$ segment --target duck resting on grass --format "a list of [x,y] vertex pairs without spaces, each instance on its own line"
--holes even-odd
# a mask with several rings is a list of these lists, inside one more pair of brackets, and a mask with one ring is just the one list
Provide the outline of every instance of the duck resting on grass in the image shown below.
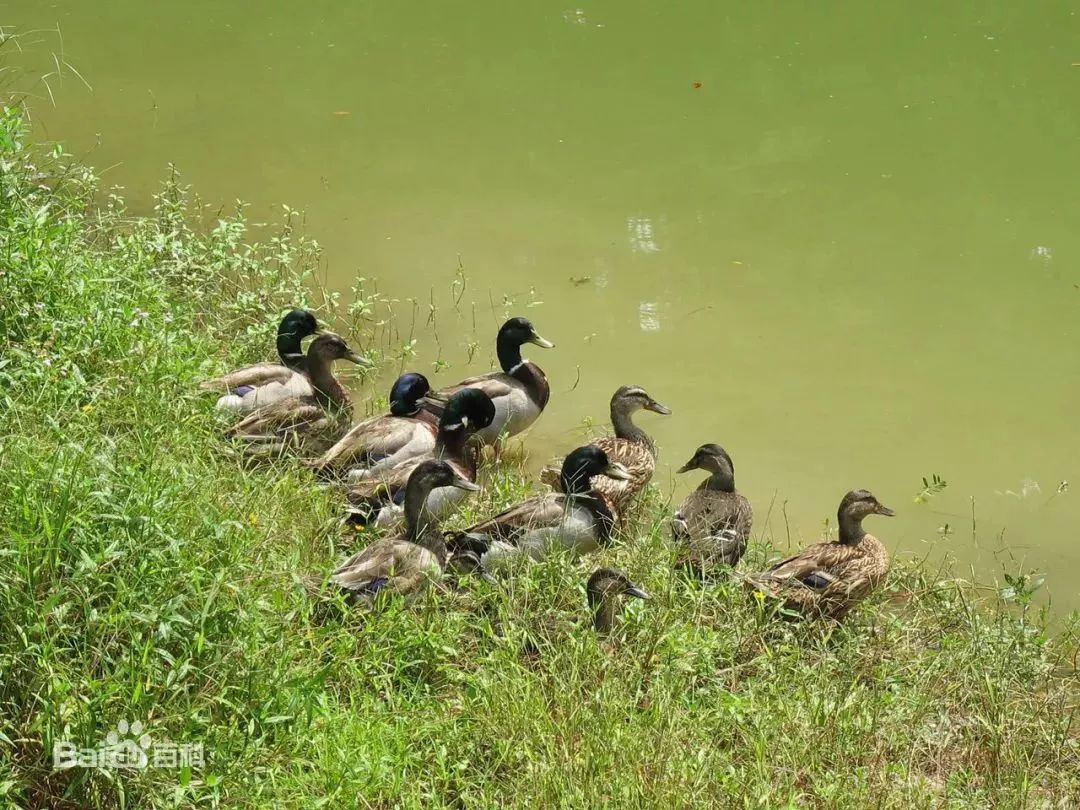
[[753,521],[753,511],[750,502],[736,490],[733,460],[723,448],[715,444],[704,444],[697,449],[691,459],[676,472],[681,474],[697,469],[711,473],[698,487],[685,498],[671,522],[673,542],[677,545],[679,562],[699,576],[707,578],[725,568],[735,566],[745,553]]
[[340,477],[354,472],[372,474],[390,469],[403,462],[429,454],[434,450],[438,431],[438,421],[419,407],[419,400],[431,390],[428,381],[423,375],[416,373],[405,373],[396,380],[391,390],[389,400],[389,413],[369,418],[360,422],[320,457],[309,465],[321,477]]
[[[433,448],[427,456],[409,458],[391,467],[361,472],[351,480],[347,495],[349,506],[348,522],[363,525],[373,522],[380,526],[395,526],[403,516],[402,506],[409,477],[418,464],[427,457],[445,461],[465,480],[472,481],[476,479],[479,449],[470,439],[490,423],[495,416],[495,406],[482,390],[468,388],[453,394],[442,413]],[[438,518],[446,517],[465,496],[459,487],[447,486],[432,491],[428,508]]]
[[284,316],[278,328],[276,346],[281,363],[263,363],[250,366],[201,383],[199,389],[223,393],[216,403],[217,408],[246,414],[258,408],[276,401],[294,396],[305,396],[312,392],[307,374],[307,358],[302,349],[302,340],[308,336],[323,334],[323,329],[312,312],[302,309],[293,309]]
[[423,408],[439,417],[451,396],[465,388],[472,388],[482,390],[495,404],[496,414],[491,424],[476,433],[484,444],[494,444],[502,436],[513,436],[527,429],[537,420],[549,401],[550,387],[542,370],[535,364],[522,358],[521,348],[526,342],[548,349],[555,345],[539,335],[529,320],[522,317],[515,317],[505,322],[498,332],[496,341],[498,358],[502,370],[466,379],[455,385],[430,394],[424,401]]
[[599,447],[588,445],[576,449],[566,457],[561,470],[561,492],[532,497],[480,523],[450,536],[448,543],[452,552],[471,551],[479,556],[483,570],[490,570],[504,559],[523,556],[540,559],[553,547],[563,547],[578,555],[591,552],[609,542],[617,516],[606,496],[594,489],[590,483],[595,476],[603,475],[618,480],[628,480],[629,474],[621,464],[611,461]]
[[614,628],[618,614],[618,597],[623,595],[644,600],[650,598],[648,593],[634,583],[620,570],[608,568],[599,568],[588,578],[586,589],[588,606],[592,615],[593,627],[599,635],[608,635]]
[[327,333],[314,338],[308,349],[306,374],[313,389],[307,394],[281,399],[252,412],[227,431],[225,435],[241,443],[243,452],[247,457],[274,458],[289,452],[307,456],[322,453],[347,431],[351,418],[352,408],[349,394],[334,375],[332,365],[335,360],[343,359],[361,365],[366,365],[364,358],[354,352],[340,336]]
[[331,584],[345,592],[351,600],[372,605],[381,594],[398,594],[410,601],[423,593],[432,581],[441,578],[446,561],[447,550],[437,517],[428,508],[429,495],[434,490],[451,487],[467,492],[476,492],[480,487],[463,477],[447,462],[429,459],[421,462],[411,471],[405,491],[404,506],[405,528],[402,533],[375,541],[337,568],[330,577]]
[[818,616],[840,621],[881,583],[889,570],[889,555],[881,542],[862,528],[862,520],[869,515],[894,516],[893,510],[881,504],[873,494],[866,490],[855,490],[845,494],[838,511],[839,538],[834,542],[822,542],[809,547],[799,554],[776,563],[766,571],[745,577],[746,586],[753,591],[780,602],[786,609],[812,616]]
[[[616,390],[610,401],[610,415],[615,434],[597,439],[592,443],[605,452],[609,460],[620,463],[628,471],[630,478],[626,480],[617,480],[601,476],[592,481],[593,487],[608,498],[621,514],[630,503],[648,484],[655,470],[657,455],[657,448],[652,438],[633,422],[633,415],[642,410],[648,410],[661,415],[670,415],[670,409],[655,400],[641,386],[625,385]],[[555,487],[558,482],[558,468],[548,466],[541,474],[541,479]]]

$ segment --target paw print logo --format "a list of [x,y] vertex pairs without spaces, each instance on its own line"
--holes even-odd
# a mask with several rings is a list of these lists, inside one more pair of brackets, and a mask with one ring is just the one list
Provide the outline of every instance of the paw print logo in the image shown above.
[[109,763],[113,768],[138,769],[146,768],[148,763],[147,752],[152,744],[152,738],[148,733],[144,733],[144,726],[139,720],[130,724],[125,720],[121,720],[117,725],[116,731],[107,732],[105,744],[109,754]]

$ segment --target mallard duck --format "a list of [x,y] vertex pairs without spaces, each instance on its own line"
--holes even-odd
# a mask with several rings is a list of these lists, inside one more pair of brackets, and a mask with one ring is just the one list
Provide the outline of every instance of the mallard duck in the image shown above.
[[497,336],[497,353],[502,371],[469,378],[429,395],[424,401],[424,408],[439,416],[451,396],[464,388],[474,388],[484,391],[496,406],[496,417],[489,426],[477,432],[478,438],[486,444],[493,444],[503,435],[512,436],[522,432],[534,423],[548,403],[550,395],[550,387],[540,367],[521,357],[521,346],[527,343],[550,349],[555,345],[539,335],[529,320],[515,316],[502,325]]
[[894,516],[894,511],[884,506],[867,490],[856,490],[847,493],[842,500],[838,512],[839,538],[834,542],[822,542],[809,547],[799,554],[779,562],[766,571],[746,578],[748,587],[781,601],[787,608],[804,613],[840,620],[881,582],[889,569],[889,556],[883,544],[862,528],[862,520],[869,515]]
[[745,553],[752,525],[753,513],[750,501],[736,490],[733,463],[728,453],[717,444],[705,444],[698,448],[691,459],[676,472],[682,474],[698,468],[712,473],[682,503],[671,522],[673,540],[679,548],[680,561],[699,575],[708,575],[720,567],[736,565]]
[[[640,386],[627,385],[619,388],[610,399],[610,415],[615,435],[596,439],[593,444],[603,450],[609,459],[623,465],[630,474],[629,480],[621,481],[601,476],[592,482],[593,487],[610,499],[618,511],[622,512],[632,499],[646,487],[654,473],[657,455],[657,449],[653,439],[633,422],[632,415],[641,410],[647,410],[663,415],[670,415],[670,409],[655,400]],[[558,486],[558,468],[548,467],[541,473],[541,479],[553,486]]]
[[405,530],[400,534],[378,540],[350,558],[333,572],[329,581],[355,599],[371,604],[380,593],[397,593],[411,600],[423,592],[431,581],[440,577],[446,562],[446,548],[437,518],[428,507],[429,494],[434,490],[451,487],[467,492],[477,491],[480,487],[463,477],[447,462],[430,459],[416,465],[409,476],[404,499]]
[[599,568],[588,578],[586,589],[588,606],[592,615],[594,629],[601,635],[608,635],[614,627],[617,616],[618,597],[624,595],[644,600],[650,598],[647,592],[635,584],[620,570],[608,568]]
[[432,416],[419,408],[419,401],[430,389],[428,381],[422,374],[409,373],[399,376],[391,390],[389,400],[389,413],[364,420],[354,426],[331,448],[309,465],[320,476],[339,476],[351,469],[372,473],[391,468],[402,462],[431,453],[435,446],[438,424]]
[[226,432],[226,436],[240,440],[245,444],[244,453],[250,456],[277,456],[290,449],[305,456],[322,453],[348,429],[352,410],[349,394],[333,374],[332,365],[335,360],[342,359],[362,365],[365,360],[354,352],[340,336],[328,333],[317,336],[308,348],[306,374],[313,388],[309,394],[282,399],[253,411]]
[[[476,481],[478,448],[470,445],[470,439],[491,422],[495,415],[495,406],[482,390],[469,388],[458,392],[451,397],[441,417],[431,457],[449,463],[458,475],[469,481]],[[366,524],[374,520],[377,526],[395,525],[402,517],[402,502],[409,477],[424,456],[405,460],[391,467],[368,472],[363,470],[351,483],[347,496],[350,506],[349,522]],[[450,513],[464,496],[460,489],[449,486],[438,488],[432,493],[428,509],[440,519]]]
[[621,464],[610,461],[604,452],[593,444],[575,449],[566,457],[561,470],[561,492],[532,497],[484,521],[451,536],[449,544],[453,552],[469,550],[479,554],[484,569],[488,570],[505,558],[524,554],[539,560],[552,546],[561,545],[578,554],[588,553],[607,543],[613,530],[616,514],[607,497],[592,488],[590,482],[594,476],[602,475],[621,480],[629,479],[629,473]]
[[302,309],[293,309],[284,316],[277,331],[276,347],[281,362],[256,364],[201,383],[201,390],[224,392],[216,404],[216,408],[246,413],[278,400],[294,396],[304,396],[311,393],[310,382],[305,374],[307,367],[307,358],[302,349],[302,341],[306,336],[322,334],[323,330],[312,312]]

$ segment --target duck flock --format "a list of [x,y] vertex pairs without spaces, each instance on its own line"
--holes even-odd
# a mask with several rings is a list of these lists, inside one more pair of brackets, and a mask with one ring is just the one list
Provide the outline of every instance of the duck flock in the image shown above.
[[[478,491],[477,470],[483,445],[494,445],[531,427],[549,404],[550,387],[541,368],[521,355],[524,344],[553,348],[524,317],[510,318],[498,331],[495,344],[501,369],[434,391],[423,374],[407,373],[396,379],[389,396],[389,412],[353,424],[349,394],[332,372],[335,359],[368,365],[341,337],[322,328],[312,312],[295,308],[280,321],[276,344],[280,362],[254,365],[202,383],[202,389],[220,393],[217,406],[241,417],[227,432],[249,459],[295,456],[321,478],[343,489],[346,522],[385,530],[382,536],[342,563],[325,581],[354,602],[370,605],[389,593],[413,599],[448,571],[491,579],[514,558],[538,559],[560,547],[581,556],[606,546],[622,516],[652,480],[658,448],[632,417],[642,409],[665,415],[671,411],[638,386],[620,386],[610,401],[613,434],[578,448],[540,474],[552,491],[529,498],[462,531],[444,532],[439,525],[470,493]],[[791,614],[809,614],[840,621],[884,579],[890,560],[882,543],[861,527],[865,516],[895,514],[866,490],[848,491],[839,504],[837,541],[817,543],[761,572],[743,573],[736,569],[747,547],[753,520],[751,502],[736,489],[733,460],[721,446],[707,442],[677,472],[703,471],[709,474],[671,517],[671,538],[679,566],[704,581],[735,575],[760,599],[772,600]],[[602,567],[590,576],[586,590],[595,625],[600,632],[611,628],[616,596],[648,598],[622,571]],[[305,353],[302,341],[313,336]]]

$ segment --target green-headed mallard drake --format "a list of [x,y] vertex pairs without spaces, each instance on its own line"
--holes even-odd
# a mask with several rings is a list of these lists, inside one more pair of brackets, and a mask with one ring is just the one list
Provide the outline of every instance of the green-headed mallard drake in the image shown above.
[[862,528],[862,520],[869,515],[893,516],[894,512],[880,503],[868,490],[856,490],[847,493],[842,500],[838,512],[839,538],[834,542],[822,542],[809,547],[799,554],[779,562],[766,571],[746,578],[748,587],[781,601],[786,608],[808,614],[840,620],[884,579],[889,567],[889,555],[881,542]]
[[[482,390],[469,388],[456,393],[451,397],[442,413],[433,448],[428,456],[407,459],[391,467],[370,471],[361,471],[352,479],[347,493],[351,522],[389,526],[400,521],[407,482],[414,469],[427,457],[445,461],[465,480],[472,481],[476,479],[479,448],[470,442],[473,436],[490,424],[495,415],[495,406]],[[427,508],[439,518],[447,516],[465,496],[459,488],[447,486],[434,490]]]
[[258,457],[276,456],[290,450],[303,456],[322,453],[342,436],[349,426],[352,410],[351,401],[347,391],[334,376],[332,366],[334,361],[340,359],[363,365],[366,361],[352,350],[340,336],[328,333],[317,336],[308,347],[306,375],[313,386],[310,393],[282,399],[258,409],[245,417],[226,432],[226,436],[243,441],[245,454]]
[[423,592],[432,580],[441,577],[446,561],[446,548],[437,518],[428,507],[429,494],[434,490],[450,487],[466,492],[479,490],[478,486],[459,475],[452,466],[442,461],[429,459],[418,464],[411,472],[405,491],[404,503],[405,529],[401,534],[378,540],[350,558],[331,574],[330,582],[348,593],[353,598],[371,604],[381,593],[396,593],[411,599]]
[[575,449],[566,457],[561,470],[561,492],[532,497],[484,521],[451,536],[449,544],[453,552],[472,551],[479,555],[484,569],[488,570],[505,558],[522,555],[538,559],[545,555],[552,546],[563,546],[578,554],[588,553],[607,543],[611,536],[617,516],[607,497],[593,488],[591,482],[595,476],[603,475],[625,481],[630,475],[621,464],[610,461],[604,452],[593,444]]
[[601,568],[594,571],[587,581],[586,590],[588,606],[591,613],[594,628],[600,635],[608,635],[612,630],[616,622],[619,602],[618,597],[624,595],[640,599],[649,599],[649,594],[631,581],[623,571],[609,568]]
[[728,453],[717,444],[705,444],[698,448],[691,459],[676,472],[683,473],[698,469],[708,471],[711,475],[685,498],[671,522],[673,539],[678,547],[680,561],[699,575],[708,576],[723,566],[735,566],[745,553],[752,525],[753,511],[749,500],[735,489],[734,464]]
[[[610,399],[610,415],[615,435],[596,439],[593,444],[603,450],[610,460],[624,465],[631,477],[627,480],[615,480],[605,477],[598,477],[593,483],[594,488],[608,497],[620,512],[647,486],[655,470],[657,449],[653,439],[633,422],[633,415],[642,409],[665,415],[671,414],[670,409],[655,400],[640,386],[627,385],[619,388]],[[541,473],[541,479],[553,486],[557,486],[558,477],[556,468],[548,467]]]
[[373,473],[391,468],[405,461],[429,454],[434,450],[439,422],[419,407],[419,400],[431,390],[428,381],[422,374],[407,373],[400,376],[392,386],[389,399],[389,414],[374,416],[355,425],[336,443],[320,457],[309,465],[320,476],[339,477],[353,470]]
[[307,358],[302,349],[302,340],[308,336],[321,334],[323,330],[312,312],[302,309],[293,309],[284,316],[278,328],[276,346],[281,363],[263,363],[250,366],[201,383],[200,389],[224,393],[216,403],[216,408],[247,413],[278,400],[296,396],[304,396],[311,393],[310,382],[305,373],[307,369]]
[[548,403],[550,395],[550,387],[545,375],[537,365],[522,358],[521,347],[527,342],[545,348],[552,348],[554,344],[538,335],[529,319],[515,316],[502,325],[497,336],[497,354],[502,370],[466,379],[457,384],[431,394],[424,400],[424,408],[439,416],[451,396],[464,388],[475,388],[483,391],[495,404],[496,416],[490,425],[477,433],[478,438],[486,444],[493,444],[503,435],[512,436],[522,432],[534,423]]

